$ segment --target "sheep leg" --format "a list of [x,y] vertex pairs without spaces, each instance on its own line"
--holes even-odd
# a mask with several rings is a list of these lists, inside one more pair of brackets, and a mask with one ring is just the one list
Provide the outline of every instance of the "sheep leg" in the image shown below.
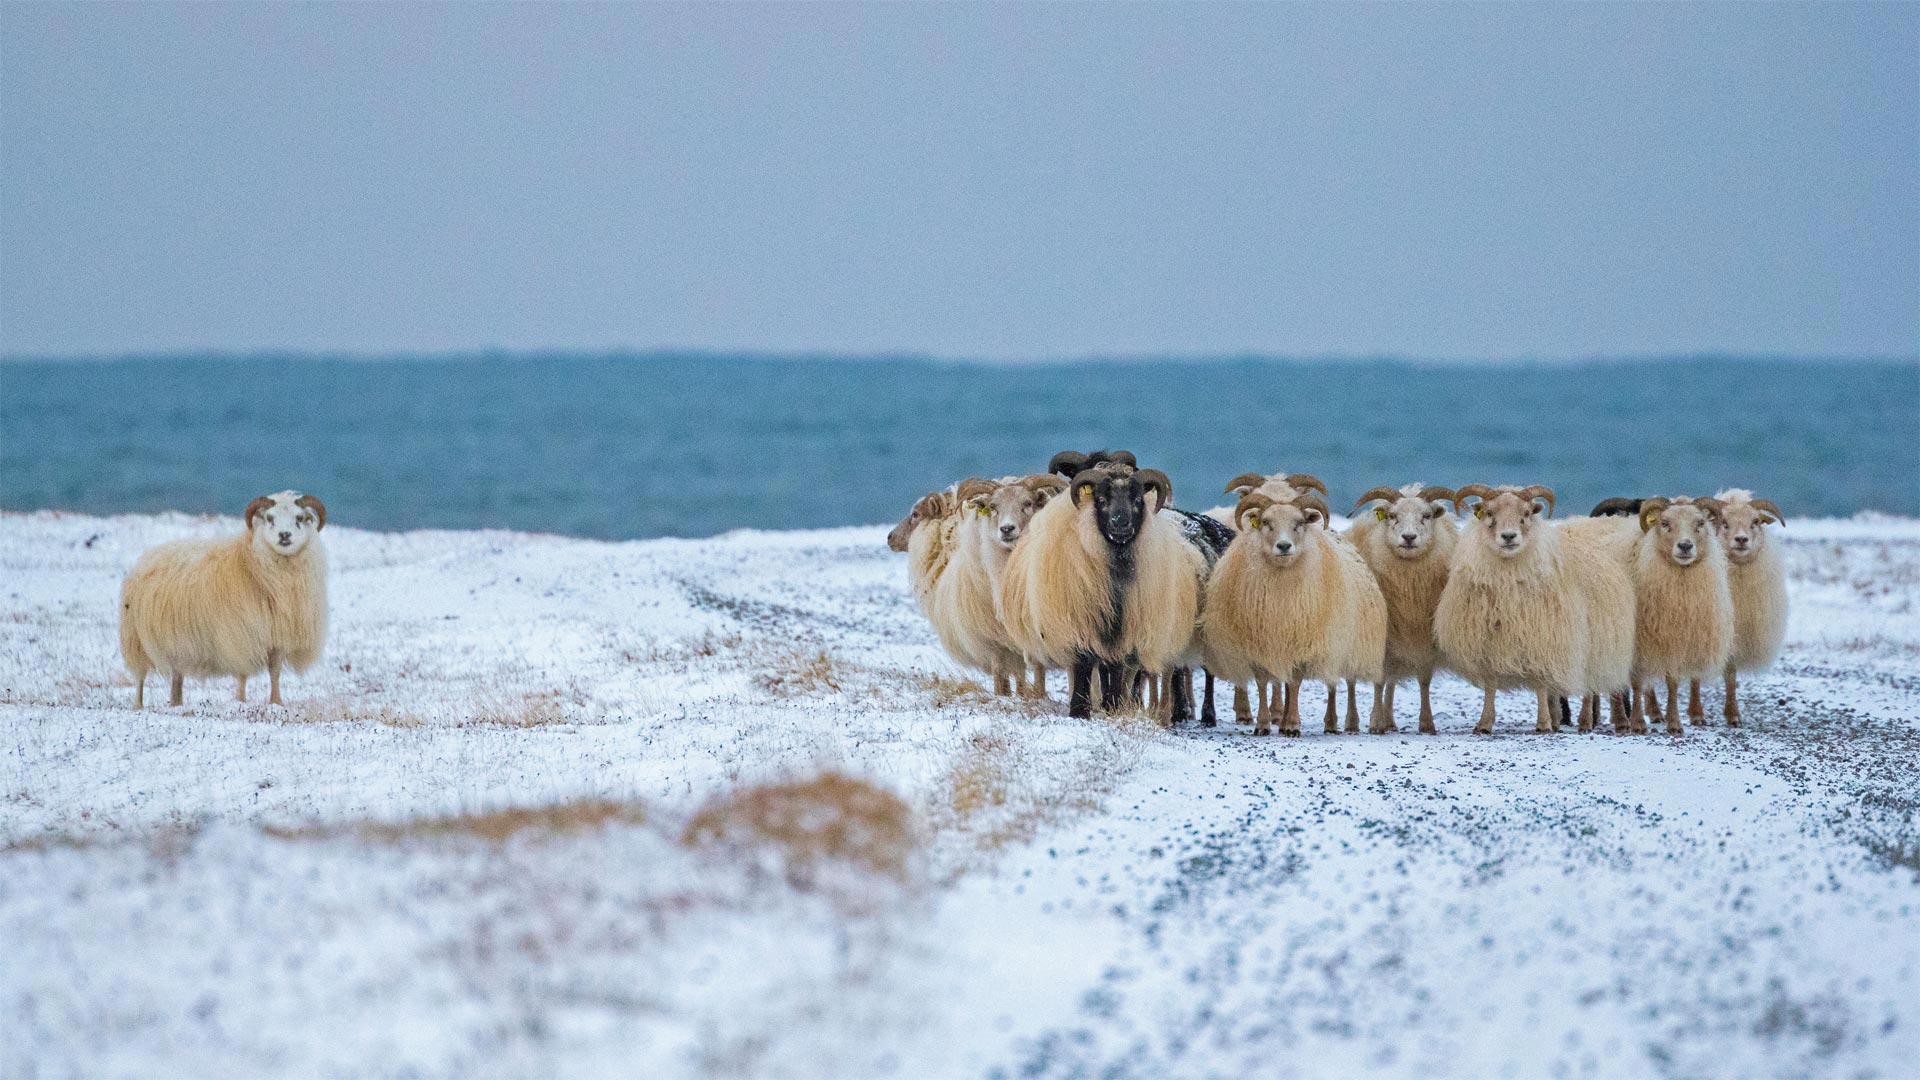
[[1385,708],[1385,702],[1381,684],[1377,682],[1373,684],[1373,692],[1369,726],[1370,734],[1385,734],[1392,730],[1391,723]]
[[1420,676],[1419,681],[1420,698],[1419,721],[1418,729],[1421,734],[1438,734],[1430,698],[1430,687],[1432,676],[1430,672]]
[[1671,735],[1680,735],[1683,731],[1681,724],[1679,706],[1679,689],[1678,680],[1670,676],[1666,679],[1668,697],[1666,703],[1666,719],[1667,733]]
[[1385,713],[1388,730],[1394,730],[1393,703],[1395,684],[1390,681],[1385,684],[1382,702],[1380,707]]
[[1100,663],[1101,704],[1102,710],[1110,713],[1118,711],[1122,703],[1124,674],[1121,665],[1114,663]]
[[246,691],[248,676],[242,675],[237,678],[236,700],[243,703],[247,701]]
[[1689,697],[1687,711],[1687,717],[1696,724],[1704,718],[1704,710],[1702,705],[1699,680],[1694,679],[1690,681]]
[[174,706],[181,706],[183,702],[184,676],[176,673],[171,676],[169,705]]
[[1283,734],[1298,737],[1301,733],[1300,697],[1303,691],[1302,680],[1296,679],[1286,683],[1285,704],[1285,714]]
[[136,692],[135,709],[140,710],[144,708],[144,686],[148,671],[142,670],[135,673]]
[[1170,681],[1169,693],[1171,708],[1170,722],[1174,724],[1187,723],[1193,721],[1193,694],[1192,669],[1183,667],[1174,669],[1168,677]]
[[1204,727],[1217,727],[1217,715],[1215,707],[1215,679],[1210,670],[1203,667],[1202,672],[1204,693],[1200,716],[1200,724]]
[[1644,734],[1649,730],[1648,723],[1658,708],[1657,698],[1652,691],[1651,683],[1643,683],[1635,692],[1635,709],[1632,715],[1631,733]]
[[1622,734],[1631,732],[1631,718],[1633,696],[1630,690],[1623,693],[1616,693],[1609,695],[1611,717],[1614,733]]
[[[1243,725],[1253,722],[1254,707],[1250,702],[1250,697],[1246,684],[1237,682],[1234,685],[1234,701],[1233,705],[1236,723]],[[1265,706],[1264,701],[1260,704],[1264,711]]]
[[[1092,689],[1094,660],[1086,654],[1079,654],[1074,658],[1070,673],[1069,716],[1084,719],[1090,717],[1092,712]],[[1104,683],[1104,667],[1102,673]]]
[[1255,695],[1258,699],[1258,707],[1253,734],[1257,736],[1265,736],[1271,734],[1273,719],[1272,697],[1270,685],[1255,682]]
[[283,704],[280,693],[281,658],[277,652],[270,652],[269,656],[268,667],[270,679],[270,696],[269,703],[276,705]]
[[1475,734],[1492,734],[1495,716],[1495,690],[1491,685],[1484,689],[1483,710],[1479,721],[1474,729]]
[[1336,680],[1327,683],[1328,693],[1327,705],[1324,717],[1324,732],[1330,734],[1339,733],[1338,710],[1339,684]]
[[1655,686],[1651,683],[1646,683],[1639,693],[1645,699],[1645,707],[1638,715],[1644,718],[1658,719],[1662,714],[1661,704]]
[[1560,700],[1557,696],[1547,691],[1536,691],[1537,705],[1536,733],[1556,733],[1558,726]]
[[1737,674],[1733,665],[1729,664],[1725,670],[1724,681],[1725,690],[1723,714],[1728,726],[1737,726],[1743,717],[1737,703]]
[[1359,733],[1359,716],[1357,708],[1357,685],[1355,680],[1348,679],[1346,683],[1347,694],[1346,731],[1350,733]]

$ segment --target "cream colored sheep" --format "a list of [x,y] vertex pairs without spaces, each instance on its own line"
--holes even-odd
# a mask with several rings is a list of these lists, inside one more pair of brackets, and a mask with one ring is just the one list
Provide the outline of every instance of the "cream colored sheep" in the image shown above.
[[1011,552],[1002,579],[998,611],[1011,639],[1030,663],[1073,668],[1069,713],[1080,718],[1091,714],[1092,673],[1095,663],[1103,666],[1102,704],[1109,712],[1119,707],[1125,695],[1122,676],[1129,665],[1163,675],[1184,664],[1191,656],[1206,560],[1170,516],[1158,513],[1171,499],[1171,484],[1162,473],[1110,462],[1082,470],[1068,485],[1069,499],[1053,498],[1032,517],[1025,539]]
[[1050,475],[1011,477],[983,484],[969,480],[958,514],[957,548],[929,599],[935,629],[951,655],[963,663],[989,673],[996,696],[1017,692],[1045,696],[1044,667],[1035,666],[1032,684],[1025,684],[1025,664],[996,612],[995,595],[1007,561],[1034,513],[1066,486],[1064,481]]
[[[1416,679],[1420,690],[1419,732],[1436,733],[1430,698],[1430,683],[1442,660],[1433,636],[1433,621],[1458,539],[1458,525],[1441,502],[1454,500],[1451,489],[1413,484],[1396,489],[1382,486],[1370,490],[1357,501],[1350,538],[1374,575],[1387,604],[1386,681],[1381,705],[1388,730],[1393,730],[1395,681],[1404,678]],[[1380,502],[1371,514],[1359,513],[1369,502]]]
[[1665,715],[1668,734],[1682,733],[1677,693],[1680,682],[1723,671],[1733,644],[1734,615],[1727,577],[1727,562],[1715,529],[1721,505],[1717,500],[1675,501],[1654,497],[1643,502],[1638,521],[1643,532],[1637,544],[1633,576],[1637,607],[1633,683],[1640,691],[1633,727],[1636,732],[1647,731],[1648,712],[1646,688],[1657,678],[1665,678],[1668,693]]
[[[1234,516],[1240,532],[1215,568],[1204,600],[1202,641],[1209,667],[1236,682],[1255,680],[1262,685],[1255,735],[1269,734],[1277,720],[1281,734],[1297,736],[1300,731],[1299,694],[1302,680],[1365,680],[1376,683],[1372,731],[1385,732],[1379,708],[1387,629],[1386,603],[1370,572],[1359,558],[1347,556],[1327,529],[1328,507],[1316,494],[1296,494],[1291,501],[1279,501],[1258,490],[1242,496]],[[1276,719],[1272,687],[1282,687]],[[1329,714],[1327,731],[1338,730]]]
[[[1737,725],[1741,718],[1737,695],[1737,672],[1765,669],[1776,660],[1785,636],[1789,609],[1784,564],[1766,526],[1773,523],[1784,527],[1784,515],[1771,500],[1754,498],[1748,489],[1728,488],[1713,497],[1720,502],[1728,566],[1728,583],[1734,611],[1734,638],[1724,676],[1725,694],[1722,714],[1729,725]],[[1698,680],[1692,683],[1689,715],[1701,717]]]
[[302,673],[318,659],[324,647],[328,618],[325,551],[318,535],[326,521],[325,506],[314,496],[287,491],[254,499],[246,509],[244,534],[226,539],[174,541],[144,552],[124,581],[121,596],[120,638],[123,658],[136,684],[135,709],[144,707],[144,683],[149,672],[159,671],[171,676],[170,705],[182,705],[184,678],[236,677],[238,699],[245,702],[247,678],[265,668],[270,676],[270,704],[281,704],[280,676],[284,666]]
[[1484,691],[1483,711],[1475,732],[1488,733],[1493,729],[1495,693],[1500,688],[1532,688],[1537,696],[1536,731],[1556,731],[1557,697],[1586,693],[1582,724],[1597,716],[1599,696],[1625,690],[1630,680],[1634,627],[1633,587],[1627,564],[1636,526],[1626,519],[1587,519],[1610,522],[1610,529],[1594,525],[1563,529],[1542,518],[1538,502],[1543,499],[1551,513],[1552,491],[1544,486],[1494,489],[1475,484],[1456,489],[1457,499],[1481,499],[1461,534],[1435,614],[1435,640],[1447,665]]

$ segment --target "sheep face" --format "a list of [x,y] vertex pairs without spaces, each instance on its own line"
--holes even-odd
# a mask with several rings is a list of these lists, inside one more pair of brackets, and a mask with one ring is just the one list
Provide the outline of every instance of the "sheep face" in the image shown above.
[[1263,506],[1251,505],[1243,501],[1237,521],[1242,531],[1252,536],[1260,552],[1276,566],[1289,567],[1299,561],[1306,551],[1312,529],[1324,527],[1326,518],[1323,512],[1315,506],[1275,501]]
[[1473,513],[1493,549],[1503,558],[1513,558],[1524,552],[1532,541],[1534,532],[1541,519],[1541,507],[1533,499],[1522,498],[1521,492],[1499,491],[1475,506]]
[[1727,503],[1722,513],[1722,530],[1729,559],[1736,564],[1746,564],[1759,556],[1767,541],[1766,525],[1780,523],[1780,517],[1754,502],[1740,501]]
[[1157,470],[1136,470],[1102,465],[1084,470],[1075,476],[1069,490],[1075,507],[1084,513],[1090,513],[1097,529],[1108,545],[1118,547],[1129,545],[1136,539],[1149,517],[1170,500],[1171,487],[1165,476]]
[[1032,477],[1024,481],[1000,484],[991,494],[976,496],[968,501],[968,509],[981,519],[989,541],[1009,552],[1020,539],[1033,515],[1059,490],[1059,482],[1050,477]]
[[289,490],[269,496],[257,497],[247,508],[245,518],[253,546],[257,551],[287,557],[298,555],[319,532],[325,521],[325,508],[316,497]]
[[1390,550],[1400,559],[1415,560],[1423,557],[1432,549],[1437,520],[1447,512],[1445,508],[1416,496],[1404,496],[1388,504],[1377,505],[1372,513],[1383,529]]
[[1707,558],[1711,548],[1719,543],[1715,533],[1717,514],[1713,507],[1690,502],[1666,504],[1664,500],[1647,500],[1641,515],[1642,532],[1655,532],[1658,536],[1658,549],[1673,564],[1680,567],[1688,567]]
[[888,533],[887,540],[889,549],[896,552],[906,552],[914,529],[920,524],[944,516],[948,509],[949,494],[945,492],[934,492],[922,497],[913,507],[907,516]]

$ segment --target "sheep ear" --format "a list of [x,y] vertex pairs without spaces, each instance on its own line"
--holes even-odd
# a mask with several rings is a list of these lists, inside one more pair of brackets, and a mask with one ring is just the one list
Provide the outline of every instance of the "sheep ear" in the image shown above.
[[244,521],[246,529],[251,531],[254,526],[255,516],[271,508],[274,504],[273,499],[266,496],[259,496],[252,500],[248,505],[244,513]]
[[296,505],[309,510],[313,512],[316,518],[316,531],[324,529],[326,522],[326,508],[319,498],[309,495],[302,495],[296,501]]
[[1311,508],[1304,509],[1304,518],[1308,524],[1320,524],[1325,520],[1323,515],[1317,509]]

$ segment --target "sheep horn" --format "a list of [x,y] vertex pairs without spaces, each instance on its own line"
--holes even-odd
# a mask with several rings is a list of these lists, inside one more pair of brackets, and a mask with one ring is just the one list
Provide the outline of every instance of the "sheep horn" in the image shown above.
[[[1376,500],[1384,500],[1391,503],[1402,497],[1397,489],[1385,486],[1379,486],[1371,489],[1362,496],[1354,506],[1354,513],[1369,503]],[[1446,489],[1437,489],[1444,492]]]
[[1723,523],[1726,504],[1717,498],[1707,497],[1700,497],[1693,500],[1694,504],[1706,510],[1716,523]]
[[1065,479],[1055,475],[1047,474],[1038,474],[1025,477],[1019,483],[1035,494],[1043,494],[1053,495],[1065,490],[1067,483]]
[[1162,471],[1155,469],[1139,469],[1133,474],[1142,484],[1158,493],[1158,499],[1155,511],[1166,507],[1171,503],[1173,491],[1170,480]]
[[1255,490],[1243,494],[1236,505],[1233,516],[1236,529],[1244,531],[1246,527],[1244,521],[1245,514],[1250,511],[1264,509],[1275,504],[1275,500],[1262,492]]
[[1089,461],[1094,464],[1105,463],[1111,463],[1137,469],[1137,459],[1133,453],[1122,450],[1115,450],[1111,451],[1102,449],[1089,456]]
[[260,496],[255,498],[249,503],[244,512],[244,523],[249,532],[252,528],[255,516],[259,513],[271,508],[274,504],[274,500],[267,496]]
[[1326,524],[1330,518],[1331,514],[1329,507],[1325,500],[1318,495],[1304,493],[1291,500],[1294,506],[1304,509],[1316,509],[1320,513],[1322,524]]
[[1419,493],[1419,498],[1430,503],[1438,502],[1443,500],[1452,503],[1457,507],[1457,500],[1453,491],[1442,486],[1428,486]]
[[1749,504],[1756,508],[1772,514],[1776,522],[1784,527],[1784,515],[1772,501],[1767,499],[1752,499]]
[[1551,517],[1553,513],[1555,500],[1553,490],[1548,486],[1535,484],[1522,489],[1519,494],[1522,499],[1530,503],[1537,499],[1544,499],[1547,505],[1546,516]]
[[1494,497],[1498,493],[1487,485],[1475,483],[1461,486],[1455,490],[1456,506],[1462,505],[1464,500],[1476,498],[1484,502]]
[[1086,468],[1090,455],[1072,451],[1062,451],[1053,456],[1049,462],[1047,470],[1048,474],[1056,474],[1065,479],[1071,479]]
[[1639,512],[1639,523],[1643,532],[1648,530],[1659,516],[1671,503],[1670,499],[1656,497],[1643,500]]
[[1241,474],[1228,482],[1224,490],[1225,493],[1235,493],[1241,488],[1256,489],[1265,483],[1268,478],[1261,474],[1249,472]]
[[1288,474],[1284,479],[1287,484],[1295,488],[1308,489],[1316,489],[1324,496],[1330,493],[1323,481],[1309,474]]
[[1075,507],[1081,506],[1081,495],[1083,488],[1088,488],[1109,478],[1111,474],[1107,470],[1097,467],[1083,469],[1077,473],[1069,483],[1069,492]]
[[326,509],[323,502],[317,497],[310,495],[302,495],[294,501],[296,505],[312,511],[316,517],[316,531],[324,529],[326,522]]
[[1589,516],[1594,517],[1621,515],[1638,515],[1643,500],[1615,497],[1606,499],[1594,507]]
[[955,497],[958,503],[964,503],[980,495],[991,495],[996,491],[998,486],[995,482],[980,478],[968,478],[960,483],[955,491]]

